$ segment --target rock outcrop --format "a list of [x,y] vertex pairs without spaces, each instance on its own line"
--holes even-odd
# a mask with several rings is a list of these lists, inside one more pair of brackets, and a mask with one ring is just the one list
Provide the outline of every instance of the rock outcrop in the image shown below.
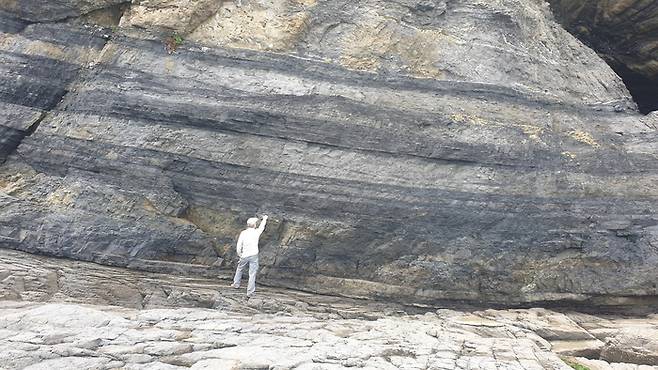
[[489,328],[489,332],[498,331],[500,336],[475,333],[476,325],[453,323],[434,314],[423,316],[379,318],[375,321],[352,319],[334,319],[266,314],[249,315],[197,309],[129,310],[105,306],[79,306],[68,304],[49,304],[45,305],[0,303],[0,358],[5,366],[14,369],[65,369],[73,366],[83,369],[266,369],[347,369],[351,368],[378,369],[461,369],[484,368],[570,370],[568,366],[546,348],[519,333],[519,338],[508,337],[502,327]]
[[[261,250],[262,278],[271,284],[324,293],[428,302],[446,299],[515,305],[563,302],[618,306],[656,305],[658,277],[658,177],[657,116],[639,116],[623,83],[600,58],[553,22],[546,3],[529,0],[483,3],[465,1],[325,1],[225,2],[214,15],[203,12],[200,22],[175,11],[181,2],[156,15],[157,2],[133,4],[121,14],[120,27],[89,26],[76,17],[53,22],[49,14],[34,14],[36,7],[3,5],[1,32],[0,131],[0,247],[158,272],[204,271],[209,274],[232,270],[235,262],[234,241],[247,216],[267,212],[272,216]],[[83,18],[109,3],[65,13]]]
[[572,32],[590,45],[622,74],[634,94],[647,111],[658,110],[658,2],[650,0],[612,1],[563,0],[550,0],[560,21]]
[[134,271],[75,261],[33,256],[21,252],[0,250],[0,357],[4,368],[53,369],[78,367],[100,369],[186,369],[347,369],[355,367],[369,369],[569,369],[565,362],[588,365],[592,370],[656,370],[658,362],[658,318],[655,314],[646,316],[597,316],[569,311],[558,312],[545,309],[485,310],[406,306],[388,302],[361,301],[259,286],[256,297],[246,300],[243,291],[238,292],[228,287],[229,280],[204,279]]

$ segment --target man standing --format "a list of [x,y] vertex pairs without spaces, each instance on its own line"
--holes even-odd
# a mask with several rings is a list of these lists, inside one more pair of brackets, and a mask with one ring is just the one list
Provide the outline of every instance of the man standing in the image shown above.
[[259,251],[258,246],[259,238],[265,228],[268,216],[264,214],[258,228],[256,226],[259,218],[249,218],[247,221],[248,228],[242,231],[238,239],[237,246],[237,253],[240,258],[236,271],[233,283],[231,287],[238,289],[242,278],[242,274],[244,269],[247,264],[249,265],[249,277],[247,291],[247,297],[251,297],[255,291],[255,283],[258,266],[258,255]]

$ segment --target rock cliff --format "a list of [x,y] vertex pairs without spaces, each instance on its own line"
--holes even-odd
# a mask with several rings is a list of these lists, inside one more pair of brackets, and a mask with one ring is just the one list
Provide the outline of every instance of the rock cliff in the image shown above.
[[269,284],[325,293],[415,301],[457,300],[509,304],[577,302],[589,305],[656,305],[658,277],[658,160],[658,115],[640,116],[622,81],[599,57],[554,22],[547,4],[541,1],[276,1],[226,2],[145,1],[126,4],[116,1],[55,1],[43,8],[30,1],[1,2],[0,88],[0,247],[157,272],[216,274],[230,271],[235,263],[234,241],[246,218],[260,212],[272,215],[261,249],[262,278]]

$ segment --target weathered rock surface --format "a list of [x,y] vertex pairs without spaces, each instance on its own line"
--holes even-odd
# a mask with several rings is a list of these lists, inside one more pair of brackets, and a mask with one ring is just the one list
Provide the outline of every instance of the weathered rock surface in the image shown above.
[[516,369],[571,369],[555,355],[530,338],[509,336],[501,329],[499,335],[480,335],[462,329],[470,327],[455,324],[434,314],[423,316],[381,318],[371,321],[352,319],[317,319],[311,316],[230,313],[198,309],[160,309],[137,311],[104,306],[80,306],[52,304],[1,303],[0,308],[0,359],[7,368],[43,369],[78,368],[112,369],[330,369],[362,368],[367,369],[481,369],[489,368]]
[[[130,0],[53,0],[45,2],[32,0],[0,0],[0,11],[5,11],[19,18],[29,22],[57,22],[70,20],[96,12],[101,12],[106,11],[110,12],[118,8],[123,4],[130,3]],[[3,23],[7,20],[3,19]]]
[[633,70],[651,78],[658,78],[658,45],[656,44],[658,36],[658,3],[650,0],[615,1],[600,1],[594,2],[582,0],[551,0],[560,18],[564,20],[567,26],[599,47],[601,52],[608,57],[615,60]]
[[[142,272],[4,250],[0,252],[0,358],[3,368],[58,369],[82,368],[169,369],[185,368],[200,369],[343,369],[355,367],[373,369],[570,369],[557,356],[598,369],[655,370],[658,317],[654,315],[639,317],[598,316],[568,311],[560,312],[543,309],[515,310],[461,310],[430,307],[416,307],[315,295],[260,286],[254,299],[245,300],[243,292],[227,288],[229,280],[205,279]],[[106,304],[117,304],[126,308],[111,307]]]
[[197,28],[204,21],[218,13],[222,4],[222,0],[200,0],[196,1],[182,0],[160,0],[158,1],[136,1],[128,10],[123,18],[121,19],[122,25],[127,25],[150,29],[157,28],[176,32],[181,34],[185,34],[190,32]]
[[590,45],[620,71],[625,74],[630,83],[635,84],[636,93],[646,106],[646,110],[658,110],[658,57],[658,2],[650,0],[612,1],[563,0],[550,0],[558,17],[567,28]]
[[[234,241],[247,216],[266,212],[273,215],[261,247],[262,277],[271,284],[324,293],[428,302],[444,299],[509,304],[576,302],[592,305],[656,307],[658,244],[658,155],[656,117],[635,114],[628,93],[617,76],[590,50],[552,22],[545,3],[519,1],[482,3],[474,1],[428,2],[319,2],[227,3],[193,30],[182,16],[189,39],[170,54],[162,43],[167,35],[141,31],[144,26],[178,30],[164,22],[171,12],[144,18],[159,2],[131,6],[124,14],[117,32],[76,22],[34,23],[39,18],[3,5],[0,96],[1,113],[0,168],[0,247],[160,272],[229,271],[235,266]],[[303,33],[258,21],[244,23],[240,18],[246,10],[266,20],[299,14]],[[270,26],[295,35],[274,41]],[[223,34],[233,23],[245,26],[231,35]],[[231,6],[234,16],[220,16]],[[261,34],[251,31],[266,24]]]

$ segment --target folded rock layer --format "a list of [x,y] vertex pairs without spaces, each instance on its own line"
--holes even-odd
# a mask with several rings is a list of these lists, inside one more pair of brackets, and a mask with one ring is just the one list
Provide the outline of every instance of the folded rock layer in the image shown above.
[[[135,9],[125,12],[119,30],[80,25],[75,22],[39,23],[11,10],[2,14],[0,121],[0,247],[158,272],[184,273],[201,269],[208,275],[230,273],[236,264],[235,240],[247,217],[267,213],[272,217],[261,240],[261,277],[265,283],[324,293],[423,302],[447,299],[507,304],[575,302],[591,305],[655,305],[658,261],[658,155],[656,117],[638,115],[622,82],[594,53],[550,21],[547,6],[530,1],[483,5],[473,0],[386,7],[373,0],[336,9],[324,2],[265,8],[264,16],[275,18],[292,10],[309,12],[301,34],[273,52],[254,44],[234,45],[211,27],[222,13],[207,18],[181,45],[169,46],[167,34],[148,32],[132,25]],[[318,38],[314,32],[330,13],[347,19],[361,13],[384,18],[391,47],[375,51],[349,41],[361,31],[353,30]],[[433,37],[411,49],[444,52],[402,58],[400,46],[420,28],[462,35],[470,40],[446,43]],[[425,11],[436,11],[439,17],[412,24]],[[426,74],[412,65],[442,69],[448,73]],[[344,63],[369,54],[377,63]],[[541,25],[551,33],[529,34],[532,25]],[[472,27],[480,18],[488,20],[481,30]],[[245,12],[259,2],[235,8]]]

